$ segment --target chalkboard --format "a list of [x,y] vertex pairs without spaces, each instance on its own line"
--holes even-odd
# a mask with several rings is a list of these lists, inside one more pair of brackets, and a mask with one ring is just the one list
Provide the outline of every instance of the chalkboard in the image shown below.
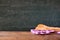
[[49,26],[58,26],[59,28],[60,24],[60,0],[0,0],[0,30],[13,31],[27,30],[29,30],[36,27],[37,25],[41,23]]

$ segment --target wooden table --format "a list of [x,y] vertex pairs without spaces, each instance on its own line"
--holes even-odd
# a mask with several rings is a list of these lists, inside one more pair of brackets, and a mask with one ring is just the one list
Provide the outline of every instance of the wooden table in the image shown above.
[[60,40],[60,35],[56,34],[44,35],[35,35],[30,32],[22,31],[0,31],[0,40]]

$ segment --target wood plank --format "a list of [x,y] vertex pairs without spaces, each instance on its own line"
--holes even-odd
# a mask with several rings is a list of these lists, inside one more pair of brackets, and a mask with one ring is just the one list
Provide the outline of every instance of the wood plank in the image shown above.
[[26,32],[25,30],[25,32],[21,31],[9,31],[11,32],[7,31],[0,31],[0,40],[60,40],[60,35],[54,33],[49,35],[35,35],[30,32]]

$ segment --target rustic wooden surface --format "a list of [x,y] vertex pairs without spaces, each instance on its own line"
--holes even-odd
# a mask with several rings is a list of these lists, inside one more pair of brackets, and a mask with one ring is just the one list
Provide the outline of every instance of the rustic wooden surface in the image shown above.
[[24,32],[18,31],[9,31],[11,32],[7,31],[0,31],[0,40],[60,40],[60,35],[56,34],[44,35],[35,35],[30,32],[28,32],[22,31]]

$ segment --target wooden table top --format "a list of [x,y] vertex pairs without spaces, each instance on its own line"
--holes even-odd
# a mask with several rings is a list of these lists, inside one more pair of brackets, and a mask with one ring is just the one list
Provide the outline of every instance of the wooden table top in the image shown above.
[[56,34],[44,35],[35,35],[30,32],[24,31],[0,31],[0,40],[60,40],[60,35]]

